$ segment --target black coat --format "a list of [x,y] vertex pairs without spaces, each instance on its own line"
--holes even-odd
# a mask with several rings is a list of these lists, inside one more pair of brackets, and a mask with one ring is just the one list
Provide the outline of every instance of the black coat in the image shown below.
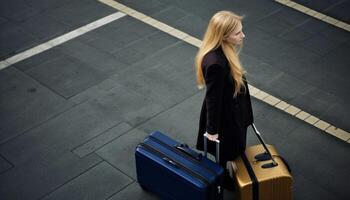
[[[245,150],[246,142],[246,134],[248,126],[253,123],[253,114],[248,86],[246,81],[244,81],[246,88],[245,93],[244,90],[235,97],[233,96],[235,83],[230,73],[228,62],[221,48],[219,48],[210,52],[204,56],[202,64],[202,69],[206,85],[206,92],[201,111],[199,123],[199,129],[196,148],[203,151],[203,135],[206,131],[212,134],[219,134],[220,146],[220,160],[233,160],[241,153]],[[215,155],[215,143],[208,140],[208,152]]]

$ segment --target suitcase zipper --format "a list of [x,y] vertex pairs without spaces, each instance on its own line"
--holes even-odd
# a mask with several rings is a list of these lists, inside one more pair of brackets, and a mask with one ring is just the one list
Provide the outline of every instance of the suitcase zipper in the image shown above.
[[167,144],[155,137],[151,135],[148,137],[150,138],[154,141],[163,146],[176,153],[178,153],[190,159],[190,160],[195,162],[201,166],[207,171],[211,173],[212,175],[216,176],[216,172],[215,172],[211,169],[205,166],[200,165],[201,163],[201,162],[181,151],[175,148],[171,148],[173,147]]
[[159,151],[151,146],[145,143],[141,143],[137,146],[143,147],[148,150],[151,151],[161,157],[165,160],[185,171],[189,174],[196,178],[200,180],[207,185],[210,185],[209,181],[204,178],[204,177],[188,168],[178,162],[175,161],[171,159],[163,153]]

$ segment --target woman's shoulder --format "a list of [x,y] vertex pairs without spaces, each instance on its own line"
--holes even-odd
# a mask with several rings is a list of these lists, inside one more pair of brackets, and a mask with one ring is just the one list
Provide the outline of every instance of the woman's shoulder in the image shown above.
[[225,57],[220,47],[218,48],[213,50],[207,53],[203,58],[203,66],[219,65],[223,66],[227,65],[227,62]]

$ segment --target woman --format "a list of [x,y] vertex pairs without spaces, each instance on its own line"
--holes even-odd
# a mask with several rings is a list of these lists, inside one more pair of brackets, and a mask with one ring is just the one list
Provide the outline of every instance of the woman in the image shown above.
[[[210,21],[201,46],[197,54],[195,61],[197,76],[197,80],[199,88],[206,87],[206,92],[200,116],[198,137],[196,148],[203,151],[203,134],[207,132],[209,140],[213,141],[219,138],[220,142],[220,164],[225,170],[225,177],[224,186],[228,189],[233,189],[233,182],[230,178],[226,166],[227,161],[234,160],[240,153],[244,152],[246,145],[246,137],[247,127],[253,123],[253,117],[250,96],[247,83],[244,76],[245,72],[240,63],[238,55],[242,43],[245,36],[242,30],[242,17],[238,16],[232,12],[228,11],[220,11],[213,16]],[[215,142],[208,142],[208,152],[215,155]]]

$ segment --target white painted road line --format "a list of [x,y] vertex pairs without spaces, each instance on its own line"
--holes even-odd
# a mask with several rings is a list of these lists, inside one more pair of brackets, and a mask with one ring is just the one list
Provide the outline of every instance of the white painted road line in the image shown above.
[[0,62],[0,70],[1,70],[20,61],[21,61],[35,55],[52,48],[63,43],[75,38],[86,33],[116,20],[122,17],[126,16],[126,14],[121,12],[117,12],[115,13],[107,16],[103,18],[97,20],[89,24],[83,26],[77,29],[58,37],[32,48],[1,61]]

